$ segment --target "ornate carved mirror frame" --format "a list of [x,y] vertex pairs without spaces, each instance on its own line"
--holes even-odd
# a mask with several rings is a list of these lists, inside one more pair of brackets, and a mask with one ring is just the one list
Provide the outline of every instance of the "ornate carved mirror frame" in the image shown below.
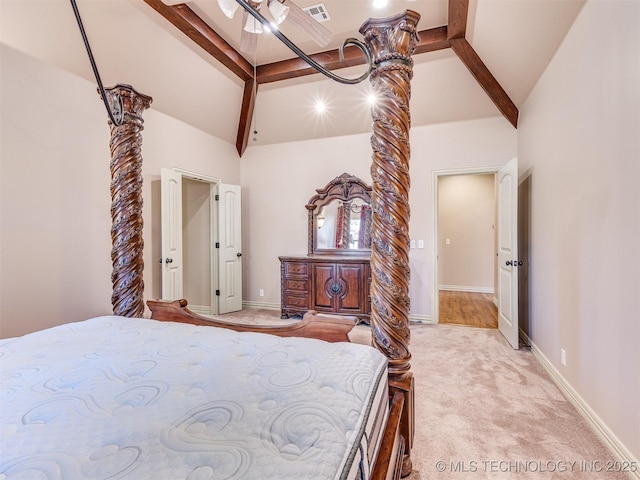
[[338,201],[347,203],[352,202],[357,199],[361,199],[366,205],[371,205],[372,188],[360,179],[345,172],[331,181],[323,188],[316,190],[317,194],[312,197],[306,206],[308,213],[308,255],[370,255],[371,248],[318,248],[318,231],[319,229],[318,218],[324,207],[334,201]]

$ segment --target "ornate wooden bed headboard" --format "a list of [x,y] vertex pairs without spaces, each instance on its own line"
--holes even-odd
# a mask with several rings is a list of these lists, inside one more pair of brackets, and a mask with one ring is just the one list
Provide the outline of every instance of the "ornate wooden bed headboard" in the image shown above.
[[[404,408],[400,422],[400,431],[406,445],[402,468],[404,475],[408,475],[412,469],[410,456],[414,435],[414,379],[410,369],[409,332],[409,215],[409,173],[410,83],[413,73],[412,57],[419,40],[416,28],[420,15],[408,10],[394,17],[367,20],[360,29],[374,62],[370,80],[377,97],[377,104],[372,107],[373,131],[371,142],[373,153],[371,170],[373,216],[371,258],[372,281],[371,286],[371,326],[374,345],[389,359],[391,397],[396,398],[399,393],[404,399]],[[114,314],[128,316],[142,316],[144,311],[142,269],[141,135],[142,125],[141,112],[151,104],[151,98],[137,93],[131,86],[119,85],[108,91],[117,91],[124,99],[125,121],[119,126],[111,124],[112,182],[113,297]]]

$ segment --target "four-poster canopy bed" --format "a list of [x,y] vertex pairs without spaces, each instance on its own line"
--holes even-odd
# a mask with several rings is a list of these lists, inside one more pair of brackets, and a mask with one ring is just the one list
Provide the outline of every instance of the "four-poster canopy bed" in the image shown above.
[[123,105],[123,122],[111,122],[114,316],[87,320],[0,342],[7,410],[3,414],[3,444],[0,470],[6,477],[36,474],[46,478],[159,478],[166,475],[193,480],[204,478],[329,478],[394,479],[410,474],[414,428],[413,375],[410,370],[408,314],[409,310],[408,281],[409,100],[418,13],[408,11],[393,18],[367,21],[360,29],[373,60],[370,80],[380,99],[372,111],[374,123],[372,140],[371,325],[373,347],[347,343],[354,319],[306,313],[302,321],[284,326],[250,326],[213,321],[188,311],[186,301],[148,301],[152,320],[141,318],[144,310],[142,277],[140,115],[152,100],[123,84],[107,91],[107,98]]

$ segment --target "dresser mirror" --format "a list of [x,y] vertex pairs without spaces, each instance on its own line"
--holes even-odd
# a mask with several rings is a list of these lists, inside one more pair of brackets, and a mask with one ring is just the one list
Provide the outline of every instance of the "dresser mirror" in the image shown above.
[[309,255],[323,254],[340,255],[356,255],[369,254],[371,247],[371,226],[372,220],[371,197],[371,187],[355,176],[344,173],[331,181],[323,188],[316,190],[317,194],[312,197],[306,207],[308,211],[309,247],[308,251]]

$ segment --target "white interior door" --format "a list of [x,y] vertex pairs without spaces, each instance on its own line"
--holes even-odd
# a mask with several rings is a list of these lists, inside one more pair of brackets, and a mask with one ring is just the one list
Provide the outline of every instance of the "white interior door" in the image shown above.
[[517,158],[514,158],[501,168],[498,173],[498,288],[499,292],[498,303],[498,325],[500,331],[514,349],[518,349],[519,344],[518,339],[519,335],[518,322],[518,276],[517,269],[519,265],[517,245],[517,206],[518,172]]
[[160,260],[162,264],[162,299],[169,300],[175,300],[183,298],[183,257],[182,234],[182,174],[169,169],[161,169],[161,248],[162,256]]
[[219,237],[220,241],[219,258],[219,285],[220,293],[218,306],[220,314],[241,310],[242,306],[242,255],[241,232],[241,191],[240,186],[220,184],[219,191]]

